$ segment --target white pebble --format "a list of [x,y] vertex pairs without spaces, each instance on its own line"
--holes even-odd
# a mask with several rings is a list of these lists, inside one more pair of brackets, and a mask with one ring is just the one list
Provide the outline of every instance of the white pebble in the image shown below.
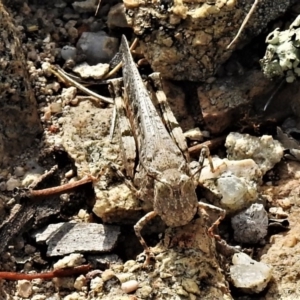
[[29,298],[32,294],[32,286],[30,281],[26,280],[19,280],[17,284],[17,292],[18,296],[22,297],[23,298]]
[[65,177],[67,178],[70,178],[74,176],[74,173],[72,169],[70,170],[65,173]]
[[61,269],[61,268],[72,267],[80,265],[84,263],[85,261],[85,260],[82,254],[74,253],[73,253],[68,256],[66,256],[58,261],[58,262],[54,264],[54,270]]
[[138,282],[135,280],[129,280],[129,281],[122,283],[121,288],[125,293],[130,293],[136,290],[137,290],[138,286]]
[[81,276],[77,277],[74,283],[74,287],[76,290],[80,291],[82,290],[85,285],[86,287],[87,282],[86,277],[83,275],[79,275]]

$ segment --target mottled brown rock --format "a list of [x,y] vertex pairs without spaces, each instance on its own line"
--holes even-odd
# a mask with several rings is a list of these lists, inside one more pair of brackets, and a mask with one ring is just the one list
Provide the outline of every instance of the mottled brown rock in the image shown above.
[[203,1],[175,0],[173,1],[124,1],[128,21],[141,42],[142,49],[146,57],[155,71],[161,72],[161,77],[178,80],[203,81],[215,74],[218,67],[228,59],[235,48],[240,48],[264,30],[269,22],[282,15],[295,0],[259,0],[257,6],[236,44],[229,49],[227,47],[233,39],[255,0],[231,0]]
[[30,85],[30,80],[26,68],[26,63],[23,52],[21,43],[18,32],[9,13],[0,0],[0,164],[8,164],[11,157],[22,152],[24,148],[32,144],[34,139],[42,130],[37,111],[36,100]]
[[204,121],[208,130],[214,134],[218,134],[224,131],[228,126],[233,125],[234,120],[241,120],[249,110],[255,98],[262,95],[266,95],[265,100],[274,86],[268,79],[266,79],[260,71],[251,71],[242,76],[230,77],[226,79],[220,79],[215,81],[209,89],[207,83],[198,87],[198,97]]

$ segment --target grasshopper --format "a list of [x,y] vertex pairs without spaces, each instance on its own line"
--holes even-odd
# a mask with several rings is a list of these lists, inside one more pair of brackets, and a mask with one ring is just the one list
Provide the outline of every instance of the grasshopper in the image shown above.
[[158,215],[164,221],[167,226],[174,227],[186,225],[193,219],[197,212],[199,207],[217,210],[221,215],[214,224],[210,227],[209,232],[213,236],[213,228],[218,225],[225,216],[225,211],[217,207],[198,201],[195,189],[198,182],[196,174],[192,174],[189,165],[189,157],[187,145],[182,131],[169,106],[162,88],[161,81],[158,73],[150,74],[155,90],[152,95],[159,104],[163,113],[164,122],[158,113],[144,84],[131,55],[127,40],[123,35],[120,47],[122,55],[124,94],[122,100],[122,79],[115,79],[111,81],[111,91],[114,98],[121,138],[121,151],[127,175],[133,179],[133,185],[139,199],[153,203],[153,210],[138,221],[134,227],[137,236],[145,251],[146,257],[150,257],[150,249],[141,235],[141,230],[148,221]]

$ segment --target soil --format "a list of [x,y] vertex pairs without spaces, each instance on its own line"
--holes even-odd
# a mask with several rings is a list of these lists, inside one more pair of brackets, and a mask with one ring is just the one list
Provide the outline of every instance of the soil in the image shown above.
[[[10,16],[6,15],[0,3],[0,54],[7,53],[1,49],[1,42],[6,43],[4,31],[17,38],[9,41],[15,45],[17,56],[13,51],[6,56],[7,61],[21,61],[22,74],[5,71],[0,57],[0,105],[8,109],[0,112],[0,152],[1,156],[0,185],[0,237],[3,242],[0,263],[1,271],[29,273],[49,272],[62,257],[58,255],[49,255],[48,242],[38,242],[36,236],[49,225],[63,222],[94,223],[110,225],[116,225],[120,230],[118,242],[105,251],[91,250],[69,260],[75,264],[90,263],[98,272],[44,281],[40,279],[11,281],[0,280],[0,299],[68,300],[75,299],[188,299],[299,299],[299,224],[299,162],[285,158],[265,176],[259,190],[266,208],[280,207],[288,218],[289,226],[271,226],[264,242],[257,245],[240,245],[241,249],[258,261],[265,262],[273,268],[273,276],[266,289],[259,294],[246,294],[232,286],[229,274],[232,253],[226,256],[207,232],[212,217],[203,212],[201,216],[182,228],[166,229],[158,217],[142,231],[146,241],[152,246],[155,260],[147,269],[143,268],[143,256],[136,257],[143,250],[134,234],[133,225],[151,209],[152,204],[140,201],[110,166],[111,161],[123,169],[123,165],[117,133],[110,137],[110,127],[113,111],[112,105],[94,99],[65,84],[46,68],[47,64],[60,65],[70,72],[70,65],[62,58],[61,49],[65,46],[74,47],[83,32],[103,30],[118,39],[124,33],[130,40],[135,35],[123,19],[117,27],[113,21],[121,16],[114,6],[120,1],[102,1],[96,17],[97,1],[76,2],[84,6],[72,6],[75,1],[69,0],[53,2],[30,0],[26,1],[3,1]],[[140,59],[145,56],[155,70],[161,68],[164,75],[163,86],[172,109],[184,132],[199,126],[206,141],[214,141],[232,131],[259,136],[266,134],[276,136],[276,128],[292,120],[294,137],[297,142],[299,88],[297,83],[279,85],[281,79],[272,81],[264,77],[259,65],[266,48],[264,41],[267,34],[277,27],[287,28],[297,14],[298,5],[287,8],[293,1],[284,1],[283,7],[273,9],[272,19],[263,20],[264,26],[254,34],[245,35],[229,56],[223,48],[217,51],[208,73],[201,71],[199,76],[194,60],[190,79],[183,71],[187,66],[174,66],[167,75],[167,61],[162,53],[157,57],[151,53],[156,51],[154,42],[148,52],[144,49],[149,39],[144,31],[134,33],[140,34],[141,45],[135,51],[134,55],[143,75],[150,74],[151,66]],[[23,196],[31,184],[39,189],[62,185],[85,177],[87,174],[97,179],[70,193],[33,201]],[[228,217],[220,227],[221,236],[230,244],[234,244]],[[3,91],[13,94],[2,82],[11,82],[8,78],[13,78],[15,93],[22,92],[15,102],[4,101],[8,97]],[[93,85],[92,89],[103,96],[110,97],[107,85]],[[225,156],[224,142],[219,142],[210,150],[221,157]],[[192,156],[199,157],[198,143],[188,140]],[[159,43],[173,33],[167,30],[165,36],[157,35]],[[12,102],[18,110],[11,119]],[[257,14],[250,25],[254,28],[260,27],[256,22]],[[136,1],[123,1],[135,9]],[[42,175],[54,166],[58,167],[47,176]],[[9,129],[10,136],[3,134],[2,126]],[[271,97],[271,103],[264,111],[264,106]],[[189,79],[194,81],[174,81],[174,79]],[[108,17],[114,9],[116,17]],[[158,67],[163,57],[164,63]]]

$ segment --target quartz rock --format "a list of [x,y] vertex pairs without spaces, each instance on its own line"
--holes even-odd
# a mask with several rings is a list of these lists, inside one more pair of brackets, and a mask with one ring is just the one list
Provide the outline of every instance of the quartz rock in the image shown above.
[[247,293],[258,293],[264,290],[270,280],[272,276],[272,268],[266,264],[261,262],[257,262],[249,257],[249,256],[243,253],[237,253],[233,255],[232,263],[234,264],[230,268],[230,274],[232,281],[233,285],[237,288],[241,289]]
[[234,238],[237,242],[241,243],[254,244],[261,242],[266,236],[268,231],[268,215],[262,204],[252,204],[249,208],[243,211],[232,217],[231,222],[234,232]]
[[108,73],[109,69],[109,64],[104,64],[100,63],[96,65],[92,66],[90,66],[86,63],[81,63],[83,64],[78,65],[73,68],[73,71],[78,74],[84,79],[91,78],[98,80],[96,79],[101,79]]
[[208,161],[205,162],[200,176],[200,183],[212,193],[215,199],[211,199],[214,204],[218,206],[221,206],[227,210],[227,213],[233,213],[247,207],[252,203],[258,199],[257,185],[261,179],[261,172],[255,162],[251,159],[246,159],[238,161],[231,161],[227,159],[221,159],[217,157],[212,157],[215,172],[211,171]]
[[227,153],[228,159],[235,160],[240,160],[249,158],[254,160],[259,167],[263,175],[269,170],[273,168],[275,164],[279,162],[283,156],[284,147],[278,141],[274,140],[271,136],[265,135],[258,137],[251,136],[248,134],[242,134],[234,132],[235,133],[231,133],[227,136],[225,145],[227,149]]

